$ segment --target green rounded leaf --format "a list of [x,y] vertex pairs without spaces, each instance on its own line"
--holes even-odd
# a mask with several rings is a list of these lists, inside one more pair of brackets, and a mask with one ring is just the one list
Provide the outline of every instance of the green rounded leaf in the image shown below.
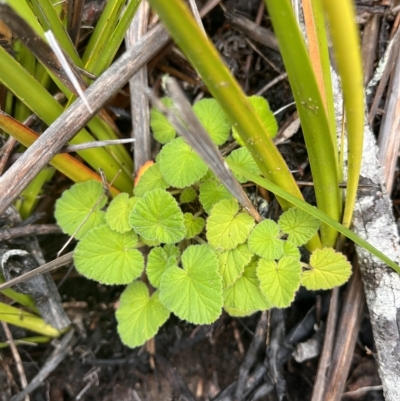
[[253,252],[262,257],[266,259],[279,259],[283,254],[283,245],[284,241],[278,238],[280,233],[279,226],[273,221],[268,219],[263,221],[257,225],[251,233],[248,241],[249,249]]
[[114,198],[111,202],[106,212],[105,217],[107,223],[112,230],[122,233],[132,230],[132,228],[129,223],[129,216],[137,199],[138,198],[129,198],[129,195],[126,193],[121,193]]
[[342,285],[348,280],[351,274],[351,265],[342,253],[335,252],[335,250],[331,248],[324,248],[322,249],[318,249],[313,252],[310,259],[310,265],[311,269],[303,272],[302,277],[301,284],[310,290],[329,289]]
[[149,192],[137,201],[130,215],[130,224],[138,234],[139,234],[146,240],[157,240],[163,243],[175,243],[181,241],[184,237],[186,231],[183,222],[183,215],[176,201],[170,193],[160,189],[156,189]]
[[112,230],[106,225],[103,226],[93,229],[79,242],[73,256],[76,268],[84,276],[104,284],[127,284],[139,277],[143,270],[144,266],[144,259],[142,253],[133,247],[137,244],[137,236],[133,233],[119,233]]
[[191,213],[185,213],[184,216],[184,224],[186,229],[186,233],[185,238],[189,239],[193,238],[202,232],[203,229],[205,225],[205,221],[204,219],[200,217],[196,217]]
[[197,197],[197,193],[194,188],[190,187],[186,188],[184,188],[180,195],[179,201],[181,202],[179,203],[189,203],[194,201]]
[[221,313],[223,301],[222,296],[222,279],[218,272],[218,261],[214,252],[206,245],[189,246],[182,254],[182,263],[183,269],[176,266],[168,268],[162,276],[160,288],[160,300],[165,306],[180,318],[195,324],[209,324],[215,321]]
[[215,180],[211,179],[202,183],[200,186],[200,193],[199,198],[202,205],[207,214],[209,214],[213,206],[220,201],[224,199],[233,199],[233,197],[229,191],[219,182]]
[[[242,148],[236,149],[229,154],[226,159],[233,162],[242,168],[248,171],[253,174],[260,175],[261,173],[258,166],[251,155],[250,151],[245,147],[240,147]],[[248,181],[247,178],[242,175],[238,174],[234,172],[235,177],[240,183],[244,183]]]
[[283,247],[283,256],[290,256],[300,260],[301,256],[298,246],[297,248],[293,243],[286,241],[285,240]]
[[160,170],[166,182],[173,187],[182,188],[189,186],[200,180],[207,172],[208,168],[204,162],[190,146],[185,142],[183,138],[176,138],[162,148],[157,158],[160,168]]
[[209,217],[207,220],[207,238],[211,246],[218,250],[229,250],[246,241],[252,228],[254,227],[254,221],[252,217],[245,212],[239,212],[239,205],[235,199],[223,200],[217,203],[212,209]]
[[259,281],[256,274],[256,261],[254,261],[246,267],[242,276],[230,287],[224,290],[224,309],[232,316],[247,316],[259,311],[270,309],[272,306],[263,295],[259,288]]
[[[68,190],[64,192],[61,198],[57,200],[55,208],[55,216],[57,223],[66,234],[73,235],[77,228],[81,226],[74,238],[81,239],[92,229],[105,224],[105,212],[101,210],[105,205],[108,199],[104,196],[104,191],[102,186],[99,182],[91,180],[86,182],[75,184]],[[91,211],[98,201],[98,203],[92,214]],[[86,218],[88,218],[83,225],[81,225]],[[99,201],[103,195],[103,198]]]
[[[150,112],[150,126],[153,133],[154,138],[160,143],[164,144],[174,139],[176,135],[175,129],[165,116],[161,112],[155,108],[152,108]],[[164,105],[170,109],[173,105],[173,101],[169,98],[160,99]]]
[[163,306],[159,300],[159,295],[158,291],[154,292],[150,298],[148,289],[143,282],[136,281],[128,286],[121,295],[120,302],[116,313],[116,317],[118,324],[117,329],[121,339],[124,344],[132,348],[140,346],[156,335],[159,329],[166,321],[170,314],[169,310]]
[[155,163],[146,170],[140,178],[137,184],[134,189],[134,195],[140,197],[144,196],[148,192],[155,189],[167,189],[168,185],[161,174],[158,163]]
[[298,289],[300,284],[302,268],[299,260],[288,256],[283,256],[279,261],[262,259],[259,260],[257,268],[257,273],[260,283],[260,288],[265,297],[274,307],[283,308],[288,307],[294,299],[295,294]]
[[241,244],[236,248],[225,251],[217,253],[219,264],[219,270],[223,280],[223,287],[226,288],[234,284],[234,283],[242,274],[246,265],[249,264],[253,254],[248,248],[248,244]]
[[202,99],[193,106],[193,110],[203,126],[210,136],[213,142],[218,146],[222,145],[228,140],[232,124],[230,122],[228,118],[223,110],[215,99]]
[[175,247],[178,252],[177,254],[173,254],[167,249],[160,247],[156,247],[151,250],[148,256],[146,270],[148,278],[153,287],[159,288],[162,276],[165,271],[170,267],[176,265],[179,252],[177,247]]
[[281,229],[284,233],[288,234],[288,241],[292,243],[297,246],[303,245],[311,239],[316,233],[320,225],[319,220],[302,210],[297,208],[291,208],[282,214],[278,222]]
[[[248,98],[250,102],[254,108],[257,115],[265,127],[271,138],[275,137],[278,131],[278,126],[275,117],[273,113],[270,109],[269,105],[266,99],[260,96],[252,96]],[[233,127],[232,131],[234,139],[241,145],[244,146],[244,144],[241,139],[235,127]]]

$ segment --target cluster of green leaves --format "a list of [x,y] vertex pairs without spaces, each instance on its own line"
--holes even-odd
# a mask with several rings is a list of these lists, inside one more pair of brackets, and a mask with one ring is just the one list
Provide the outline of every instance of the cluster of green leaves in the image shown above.
[[[288,307],[301,284],[309,289],[327,289],[344,283],[350,275],[351,267],[343,255],[330,248],[318,249],[312,254],[308,265],[301,262],[299,248],[315,235],[319,227],[319,221],[299,209],[293,208],[283,213],[278,222],[267,219],[258,224],[253,219],[210,171],[204,162],[182,138],[176,138],[176,132],[165,117],[155,109],[151,112],[151,125],[155,138],[164,144],[154,163],[144,172],[134,189],[133,197],[123,193],[114,198],[105,211],[106,200],[101,200],[103,190],[101,184],[94,181],[76,184],[57,201],[55,217],[65,232],[71,235],[77,231],[76,238],[80,240],[76,248],[74,259],[77,270],[85,276],[105,284],[129,284],[122,294],[116,314],[119,333],[123,342],[130,347],[139,346],[156,334],[159,328],[168,318],[171,312],[180,318],[195,324],[209,324],[216,320],[224,309],[233,316],[242,316],[273,307]],[[222,145],[228,141],[232,127],[218,103],[212,99],[204,99],[194,105],[193,109],[216,145]],[[248,171],[260,175],[257,165],[246,147],[240,147],[231,152],[227,158],[242,166]],[[277,125],[265,99],[258,97],[249,98],[262,122],[276,133]],[[146,264],[140,247],[150,246]],[[172,107],[170,99],[163,99],[164,105]],[[139,279],[145,273],[150,285]],[[245,177],[237,176],[238,181],[245,183]]]

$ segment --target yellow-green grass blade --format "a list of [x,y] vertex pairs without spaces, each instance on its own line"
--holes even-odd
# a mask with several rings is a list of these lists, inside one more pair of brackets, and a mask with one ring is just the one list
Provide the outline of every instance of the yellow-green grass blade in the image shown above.
[[96,26],[90,38],[89,42],[82,58],[86,70],[94,74],[95,64],[107,46],[107,44],[117,24],[121,12],[125,4],[126,0],[116,0],[112,1],[108,1]]
[[[90,180],[95,180],[101,183],[101,178],[99,175],[72,156],[64,153],[55,156],[50,162],[50,164],[73,181],[76,182],[82,182]],[[27,147],[31,146],[38,137],[38,134],[4,113],[0,112],[0,128],[16,139],[22,144]],[[110,189],[113,196],[119,195],[120,191],[112,185]]]
[[334,0],[323,0],[324,7],[326,12],[327,19],[330,29],[334,52],[341,81],[344,99],[347,130],[348,154],[348,168],[346,198],[342,223],[348,228],[351,223],[358,185],[361,167],[363,143],[364,123],[364,102],[363,79],[361,56],[359,40],[359,34],[355,22],[355,15],[353,2],[349,0],[344,0],[339,2]]
[[[326,111],[317,83],[307,50],[296,20],[289,0],[282,0],[278,2],[271,0],[265,0],[268,10],[279,45],[300,118],[312,172],[318,207],[333,219],[339,221],[341,208],[338,176],[337,159]],[[321,224],[321,236],[322,244],[326,246],[334,246],[337,238],[337,232],[330,225]]]
[[[64,109],[30,74],[12,57],[0,46],[0,58],[2,61],[0,64],[0,81],[22,101],[42,120],[49,125],[61,115]],[[102,168],[110,180],[114,178],[120,169],[119,163],[102,148],[79,151],[78,154],[90,164],[95,169]],[[126,193],[132,191],[132,181],[130,175],[123,171],[118,176],[115,182],[115,186]],[[75,144],[92,141],[95,139],[84,129],[70,141]]]
[[[273,143],[269,134],[256,114],[237,82],[222,61],[216,49],[204,34],[195,21],[186,5],[180,0],[173,0],[166,2],[162,0],[150,0],[150,4],[157,12],[173,38],[196,69],[213,96],[220,104],[228,117],[237,130],[246,147],[249,149],[264,175],[297,197],[302,199],[302,195],[281,155]],[[279,198],[280,203],[284,209],[290,207],[291,203]],[[310,247],[316,247],[321,246],[317,237]]]
[[[52,337],[46,336],[34,336],[30,337],[26,337],[18,339],[14,339],[13,341],[15,345],[32,345],[36,346],[37,344],[46,343],[50,342],[52,339]],[[0,342],[0,349],[9,347],[10,344],[7,342]]]
[[377,257],[398,273],[400,273],[400,266],[366,241],[364,240],[349,229],[332,218],[317,208],[294,196],[272,182],[251,173],[234,163],[228,160],[226,160],[229,167],[235,172],[244,176],[249,180],[274,193],[275,195],[285,199],[289,202],[313,216],[325,224],[328,225],[348,238],[358,245],[364,248]]
[[44,336],[55,337],[59,337],[61,334],[61,332],[47,324],[45,322],[43,319],[33,314],[19,309],[1,302],[0,303],[0,320],[4,321],[10,324],[29,330],[33,331],[40,334]]
[[[19,293],[10,288],[1,291],[3,294],[12,300],[28,308],[36,313],[39,313],[38,310],[35,305],[35,302],[31,296],[24,294]],[[0,284],[4,283],[5,281],[4,277],[0,273]]]

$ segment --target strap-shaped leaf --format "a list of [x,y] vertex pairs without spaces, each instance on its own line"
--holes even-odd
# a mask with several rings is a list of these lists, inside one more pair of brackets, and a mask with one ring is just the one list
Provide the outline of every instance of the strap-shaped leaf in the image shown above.
[[207,172],[208,168],[207,166],[196,152],[185,142],[183,138],[177,138],[164,146],[157,157],[161,172],[166,182],[173,187],[182,188],[189,186],[200,180]]
[[215,321],[221,313],[223,301],[222,296],[222,279],[218,272],[218,261],[216,256],[212,249],[206,245],[195,245],[187,248],[182,255],[182,261],[183,269],[176,266],[168,268],[162,276],[160,288],[160,300],[165,306],[180,318],[195,324],[209,324]]
[[260,288],[265,297],[273,306],[281,308],[288,307],[294,299],[294,296],[300,284],[302,270],[300,261],[295,258],[284,256],[277,262],[274,260],[268,260],[261,258],[258,263],[257,270],[257,275],[260,281]]
[[218,250],[226,250],[234,248],[239,244],[244,243],[247,239],[251,230],[254,226],[254,221],[252,217],[245,212],[239,212],[239,205],[235,199],[223,200],[217,203],[212,209],[209,217],[207,221],[207,238],[211,246]]
[[144,259],[142,253],[133,247],[137,244],[137,236],[133,233],[119,233],[112,230],[106,224],[100,227],[92,229],[78,244],[74,253],[74,260],[76,268],[80,273],[86,277],[105,284],[127,284],[139,277],[144,267]]
[[183,239],[185,235],[185,228],[183,222],[183,215],[175,199],[166,191],[160,189],[156,189],[149,192],[137,201],[130,215],[130,224],[138,234],[147,240],[157,240],[163,243],[176,243]]
[[343,284],[347,281],[351,274],[351,265],[342,253],[335,252],[335,250],[331,248],[324,248],[322,249],[318,249],[311,254],[310,263],[311,269],[303,272],[302,277],[301,284],[310,290],[326,289],[330,289]]
[[[104,192],[102,186],[99,182],[91,180],[86,182],[75,184],[68,190],[64,192],[61,198],[57,200],[55,210],[55,217],[57,222],[65,233],[72,235],[87,217],[87,219],[76,234],[74,238],[81,239],[93,228],[105,224],[105,213],[101,210],[108,200],[105,196],[98,202]],[[88,216],[97,201],[98,203],[94,211]]]
[[279,259],[283,254],[283,245],[284,241],[279,238],[280,231],[278,225],[274,221],[270,220],[264,220],[255,227],[251,233],[248,241],[249,249],[253,252],[262,257],[266,259]]
[[138,198],[129,198],[129,195],[126,193],[121,193],[111,201],[106,213],[105,216],[107,223],[112,230],[122,233],[127,232],[133,230],[129,223],[129,216],[137,199]]
[[136,281],[128,286],[121,295],[119,306],[116,312],[116,317],[118,324],[117,329],[121,339],[124,344],[132,348],[140,346],[155,335],[168,318],[170,314],[169,310],[163,306],[159,300],[159,295],[158,291],[154,292],[150,298],[148,289],[143,282]]

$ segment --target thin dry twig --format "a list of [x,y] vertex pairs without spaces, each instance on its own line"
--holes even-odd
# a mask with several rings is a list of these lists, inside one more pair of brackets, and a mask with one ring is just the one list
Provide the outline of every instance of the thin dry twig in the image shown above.
[[[13,357],[15,361],[18,373],[20,378],[21,386],[23,390],[27,387],[28,384],[23,366],[22,361],[17,348],[15,344],[10,330],[7,323],[1,320],[1,324],[5,335],[9,344]],[[30,399],[28,395],[24,396],[25,401],[29,401]]]

